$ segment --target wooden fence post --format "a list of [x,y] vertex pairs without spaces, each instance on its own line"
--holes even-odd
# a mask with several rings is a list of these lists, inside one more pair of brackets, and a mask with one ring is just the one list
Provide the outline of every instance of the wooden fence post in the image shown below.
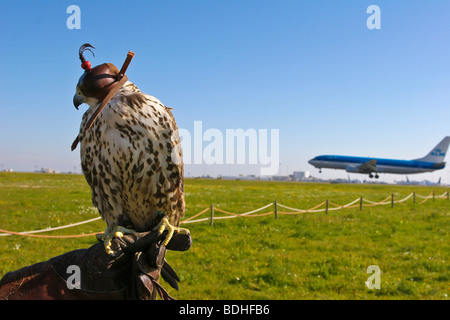
[[274,207],[275,219],[278,219],[278,209],[277,202],[275,199],[274,203]]
[[325,213],[328,214],[329,206],[329,201],[327,198],[326,203],[326,209]]
[[435,190],[433,190],[433,203],[435,200]]
[[415,205],[416,201],[416,194],[414,190],[413,195],[413,202]]
[[391,208],[394,208],[394,194],[392,194],[391,201]]
[[449,197],[450,199],[449,195],[449,191],[447,191],[447,200],[450,200]]
[[210,226],[213,226],[214,222],[214,206],[215,205],[211,204],[211,215]]
[[363,207],[363,198],[361,195],[360,200],[360,211],[362,211]]

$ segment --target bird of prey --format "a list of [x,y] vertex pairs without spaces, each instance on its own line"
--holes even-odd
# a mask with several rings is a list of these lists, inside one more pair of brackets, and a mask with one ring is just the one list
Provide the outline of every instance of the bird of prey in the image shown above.
[[[85,125],[108,94],[117,84],[120,77],[118,68],[109,62],[90,68],[90,62],[85,60],[83,53],[93,47],[89,44],[83,44],[78,51],[84,73],[79,80],[73,100],[74,105],[77,109],[83,103],[90,105],[82,119],[79,136],[82,170],[92,192],[92,201],[107,225],[103,238],[106,252],[113,255],[110,245],[113,237],[121,237],[124,233],[149,231],[158,227],[161,234],[166,228],[169,232],[163,244],[167,245],[174,231],[189,233],[187,229],[179,228],[180,218],[184,215],[185,205],[183,186],[184,180],[181,143],[176,122],[171,110],[154,97],[143,93],[130,81],[125,82],[106,105],[88,130]],[[154,222],[160,213],[166,216],[159,222]]]

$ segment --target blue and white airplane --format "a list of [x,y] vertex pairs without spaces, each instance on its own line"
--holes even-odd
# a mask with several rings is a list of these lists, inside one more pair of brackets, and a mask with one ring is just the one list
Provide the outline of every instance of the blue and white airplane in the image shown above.
[[411,174],[429,172],[437,170],[444,169],[446,164],[444,160],[450,141],[450,136],[447,136],[423,158],[411,160],[405,160],[389,159],[365,157],[342,156],[334,155],[324,155],[318,156],[308,161],[312,165],[320,170],[323,168],[338,169],[342,169],[348,172],[353,173],[369,174],[369,178],[379,178],[379,173],[406,174]]

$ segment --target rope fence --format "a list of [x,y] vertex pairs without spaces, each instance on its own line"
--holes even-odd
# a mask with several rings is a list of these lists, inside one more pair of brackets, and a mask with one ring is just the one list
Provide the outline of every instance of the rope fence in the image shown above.
[[[396,204],[407,205],[403,203],[413,197],[413,203],[420,205],[431,199],[449,199],[449,191],[444,192],[442,195],[436,195],[434,191],[425,197],[414,192],[400,200],[395,200],[394,194],[390,195],[383,200],[378,202],[365,199],[362,196],[347,204],[343,205],[336,204],[328,200],[328,199],[308,209],[300,209],[287,206],[279,203],[275,201],[264,206],[244,213],[234,213],[215,207],[213,204],[196,214],[180,222],[180,224],[187,224],[209,221],[212,227],[215,220],[243,217],[259,217],[274,214],[277,220],[279,215],[293,215],[307,213],[325,212],[326,215],[330,211],[360,207],[360,211],[365,207],[370,207],[390,204],[393,209]],[[9,236],[14,235],[30,237],[49,238],[75,238],[92,236],[102,232],[74,235],[40,235],[36,233],[48,232],[81,225],[102,219],[100,217],[62,226],[31,231],[17,232],[0,229],[0,236]],[[209,211],[211,216],[198,219],[194,219],[207,213]],[[215,216],[215,212],[219,212],[225,214],[225,216]],[[273,211],[257,213],[272,207]],[[291,211],[278,211],[279,207]],[[416,198],[422,199],[418,204]]]

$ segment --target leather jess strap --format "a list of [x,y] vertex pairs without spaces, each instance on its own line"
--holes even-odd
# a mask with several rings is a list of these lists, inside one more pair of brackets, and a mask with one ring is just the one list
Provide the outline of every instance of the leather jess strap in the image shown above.
[[[82,133],[90,129],[93,123],[97,118],[102,111],[109,102],[120,89],[128,80],[128,78],[125,73],[131,61],[134,56],[133,52],[129,51],[126,59],[118,75],[118,82],[111,90],[108,94],[102,101],[100,105],[91,117],[87,123]],[[78,135],[72,144],[71,151],[75,150],[78,144],[80,139],[80,135]]]

